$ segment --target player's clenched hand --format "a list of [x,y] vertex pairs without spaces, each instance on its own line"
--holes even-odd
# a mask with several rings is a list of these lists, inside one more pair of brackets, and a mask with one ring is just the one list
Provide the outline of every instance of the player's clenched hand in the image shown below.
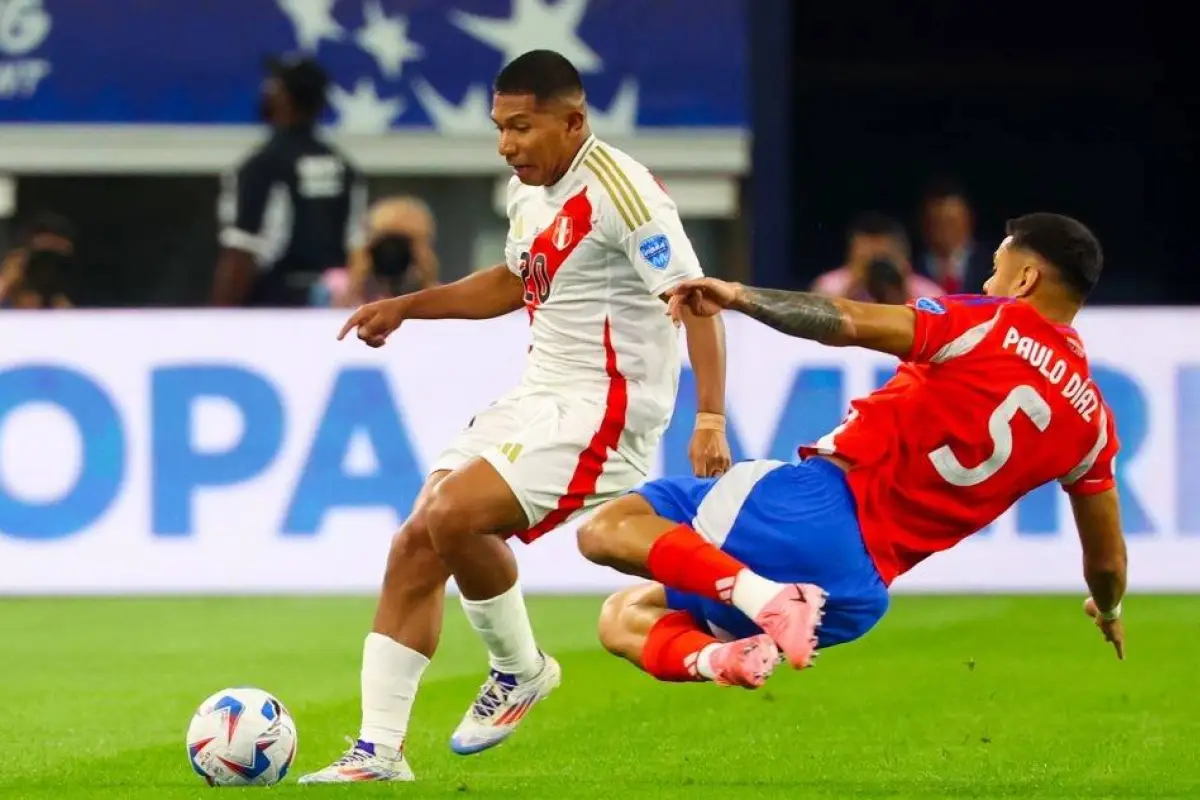
[[696,477],[717,477],[724,474],[729,469],[731,462],[731,453],[727,439],[723,432],[710,429],[700,429],[693,432],[689,448],[689,455]]
[[351,330],[357,329],[357,337],[371,347],[380,347],[385,343],[387,336],[397,329],[403,321],[405,308],[399,297],[377,301],[361,306],[347,321],[336,338],[341,341]]
[[1123,624],[1119,618],[1115,620],[1106,620],[1101,617],[1097,606],[1092,598],[1088,597],[1085,602],[1084,607],[1085,612],[1093,619],[1106,640],[1114,645],[1118,659],[1123,660],[1125,650]]
[[744,288],[741,284],[728,282],[712,278],[704,278],[685,281],[668,291],[668,312],[674,320],[679,321],[684,308],[688,309],[695,315],[701,317],[711,317],[734,304],[742,295]]

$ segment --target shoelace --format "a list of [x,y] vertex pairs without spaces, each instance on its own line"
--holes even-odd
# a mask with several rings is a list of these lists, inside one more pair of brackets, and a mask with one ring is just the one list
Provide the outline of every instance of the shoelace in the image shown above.
[[369,760],[373,755],[366,751],[359,748],[356,740],[345,736],[345,740],[351,745],[349,750],[340,758],[334,762],[332,766],[340,767]]
[[479,720],[487,720],[506,702],[511,691],[515,688],[515,684],[501,679],[500,673],[492,671],[482,686],[471,712],[473,717]]

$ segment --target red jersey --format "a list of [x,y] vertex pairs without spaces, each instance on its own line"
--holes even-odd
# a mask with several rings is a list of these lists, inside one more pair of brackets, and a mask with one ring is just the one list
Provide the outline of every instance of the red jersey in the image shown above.
[[801,448],[801,455],[834,454],[849,462],[848,481],[855,498],[864,541],[887,584],[933,553],[948,549],[996,519],[1022,496],[1049,481],[1058,480],[1069,494],[1093,494],[1114,487],[1114,458],[1119,447],[1113,417],[1092,380],[1083,346],[1074,329],[1053,324],[1022,300],[963,295],[915,300],[916,324],[913,350],[886,385],[854,403],[844,422],[814,446]]

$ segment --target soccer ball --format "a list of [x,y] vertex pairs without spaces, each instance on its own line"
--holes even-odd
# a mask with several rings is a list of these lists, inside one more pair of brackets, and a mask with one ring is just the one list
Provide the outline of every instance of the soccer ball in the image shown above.
[[187,733],[187,751],[191,766],[211,786],[268,786],[279,782],[285,777],[295,757],[298,741],[296,726],[290,713],[274,696],[257,688],[230,688],[215,693],[202,703],[191,720]]

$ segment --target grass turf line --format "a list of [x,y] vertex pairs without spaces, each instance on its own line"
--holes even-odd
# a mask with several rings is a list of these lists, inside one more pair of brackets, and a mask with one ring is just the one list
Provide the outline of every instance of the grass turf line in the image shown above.
[[660,685],[599,649],[594,633],[599,597],[531,598],[529,604],[540,643],[564,664],[564,686],[526,718],[519,733],[498,749],[464,759],[449,752],[447,739],[485,676],[484,651],[453,600],[448,607],[445,635],[417,702],[407,750],[419,781],[412,785],[298,786],[296,777],[324,765],[346,748],[342,737],[358,733],[360,652],[374,602],[367,598],[13,599],[0,602],[0,798],[176,798],[213,796],[188,767],[182,738],[193,709],[209,693],[226,686],[255,685],[277,694],[296,716],[300,739],[297,763],[271,796],[369,797],[676,798],[739,795],[788,798],[1163,798],[1200,796],[1200,704],[1195,668],[1200,659],[1200,597],[1137,597],[1127,604],[1128,660],[1121,664],[1082,615],[1078,600],[1066,597],[901,597],[880,626],[859,643],[828,650],[816,668],[800,675],[782,667],[764,690],[753,692],[702,685]]

